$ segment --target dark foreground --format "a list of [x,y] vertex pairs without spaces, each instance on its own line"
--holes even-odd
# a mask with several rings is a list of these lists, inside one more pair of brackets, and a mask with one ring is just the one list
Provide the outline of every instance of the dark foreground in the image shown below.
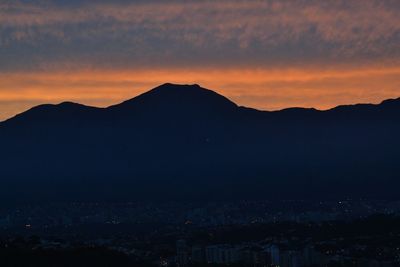
[[6,217],[0,217],[0,266],[180,266],[241,266],[245,267],[270,266],[400,266],[400,216],[397,202],[367,201],[346,201],[313,203],[289,201],[284,203],[256,202],[185,204],[172,203],[156,204],[131,203],[117,204],[79,203],[19,208],[1,212]]
[[395,216],[377,215],[365,219],[348,222],[301,223],[287,222],[238,226],[226,226],[206,228],[188,227],[178,227],[156,232],[148,233],[145,238],[137,238],[128,234],[125,238],[125,245],[121,243],[122,234],[114,240],[80,241],[73,242],[53,237],[44,238],[37,236],[3,238],[0,243],[0,252],[1,266],[188,266],[400,266],[400,218]]

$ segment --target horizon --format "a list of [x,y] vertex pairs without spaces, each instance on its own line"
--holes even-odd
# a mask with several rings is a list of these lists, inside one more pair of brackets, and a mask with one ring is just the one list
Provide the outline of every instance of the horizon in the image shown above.
[[92,106],[104,107],[138,95],[166,81],[182,84],[196,83],[224,95],[239,105],[264,110],[279,110],[291,107],[314,108],[324,110],[343,105],[362,103],[378,103],[386,99],[399,97],[400,79],[400,35],[400,3],[391,0],[379,1],[373,0],[329,1],[325,2],[311,1],[209,1],[196,2],[175,0],[168,3],[162,1],[118,0],[111,3],[101,0],[90,1],[86,0],[55,0],[51,1],[14,1],[0,4],[0,22],[3,26],[0,32],[0,122],[39,104],[70,101]]
[[2,120],[0,117],[0,123],[1,123],[14,118],[14,117],[29,111],[33,108],[44,105],[52,105],[56,106],[60,105],[64,103],[69,103],[89,107],[101,109],[105,109],[122,104],[126,101],[131,100],[153,90],[165,85],[182,86],[188,86],[192,87],[194,86],[198,86],[202,89],[209,90],[218,94],[226,98],[234,103],[239,107],[251,108],[252,109],[263,112],[276,112],[283,111],[287,109],[297,108],[302,109],[313,109],[322,112],[332,110],[339,107],[345,106],[368,105],[379,105],[386,101],[391,100],[396,100],[400,99],[400,96],[396,98],[392,98],[384,99],[376,103],[359,103],[343,104],[329,108],[325,109],[319,109],[312,107],[301,107],[297,106],[287,107],[280,109],[272,110],[268,110],[258,109],[254,107],[240,105],[228,97],[223,95],[212,89],[204,87],[198,84],[177,84],[166,82],[168,83],[161,84],[153,88],[151,88],[130,98],[125,99],[119,102],[113,103],[107,106],[102,107],[100,106],[87,105],[82,103],[70,101],[65,101],[54,103],[42,103],[35,106],[29,108],[8,118]]

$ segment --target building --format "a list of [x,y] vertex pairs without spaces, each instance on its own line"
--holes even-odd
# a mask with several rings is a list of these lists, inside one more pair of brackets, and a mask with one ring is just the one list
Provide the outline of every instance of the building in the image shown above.
[[219,264],[228,264],[235,263],[240,261],[240,251],[238,248],[230,246],[231,245],[213,245],[211,246],[207,246],[205,252],[206,258],[206,262],[210,264],[214,263]]
[[204,263],[206,262],[206,258],[205,251],[204,247],[200,246],[193,246],[192,249],[191,258],[191,262],[196,263]]
[[301,256],[302,256],[300,252],[296,250],[284,250],[286,251],[282,251],[280,255],[280,266],[283,267],[300,267],[301,265]]
[[188,248],[186,240],[181,239],[183,240],[178,240],[176,243],[177,255],[176,262],[178,267],[182,267],[187,266],[189,259],[189,248]]
[[269,262],[271,266],[279,266],[280,264],[280,254],[279,247],[273,244],[265,246],[264,247],[264,251],[268,253],[269,255]]

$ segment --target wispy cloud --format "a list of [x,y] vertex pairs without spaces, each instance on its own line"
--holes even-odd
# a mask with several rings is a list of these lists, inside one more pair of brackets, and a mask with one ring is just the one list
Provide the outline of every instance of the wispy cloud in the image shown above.
[[[118,1],[113,3],[101,1],[84,1],[80,4],[72,5],[62,5],[46,1],[39,4],[29,4],[18,2],[0,5],[0,46],[14,56],[0,64],[4,67],[11,59],[20,60],[18,46],[22,51],[27,44],[37,50],[35,62],[56,60],[60,58],[81,57],[95,64],[118,64],[131,66],[137,64],[158,61],[160,65],[173,64],[192,64],[198,60],[203,64],[253,64],[266,64],[285,61],[304,60],[322,61],[320,60],[349,61],[356,59],[386,58],[399,57],[400,39],[400,4],[395,1],[358,0],[338,1],[306,1],[302,0],[284,1],[271,0],[267,1],[223,1],[175,1],[171,2],[159,1]],[[44,53],[43,47],[48,48]]]

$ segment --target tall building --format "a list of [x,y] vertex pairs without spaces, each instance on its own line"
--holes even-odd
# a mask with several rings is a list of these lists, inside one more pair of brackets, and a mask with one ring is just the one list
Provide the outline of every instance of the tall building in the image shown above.
[[264,249],[269,255],[270,258],[269,261],[272,267],[273,266],[279,266],[280,264],[280,254],[279,247],[275,245],[271,244],[272,245],[265,246]]
[[280,255],[280,266],[283,267],[300,267],[301,265],[301,254],[299,251],[295,250],[284,250]]
[[181,239],[183,240],[179,240],[176,242],[177,256],[176,260],[177,262],[177,266],[179,267],[183,267],[187,266],[189,259],[189,248],[188,248],[186,240]]
[[191,261],[194,263],[202,263],[206,262],[205,250],[204,247],[200,246],[193,246],[192,248]]

